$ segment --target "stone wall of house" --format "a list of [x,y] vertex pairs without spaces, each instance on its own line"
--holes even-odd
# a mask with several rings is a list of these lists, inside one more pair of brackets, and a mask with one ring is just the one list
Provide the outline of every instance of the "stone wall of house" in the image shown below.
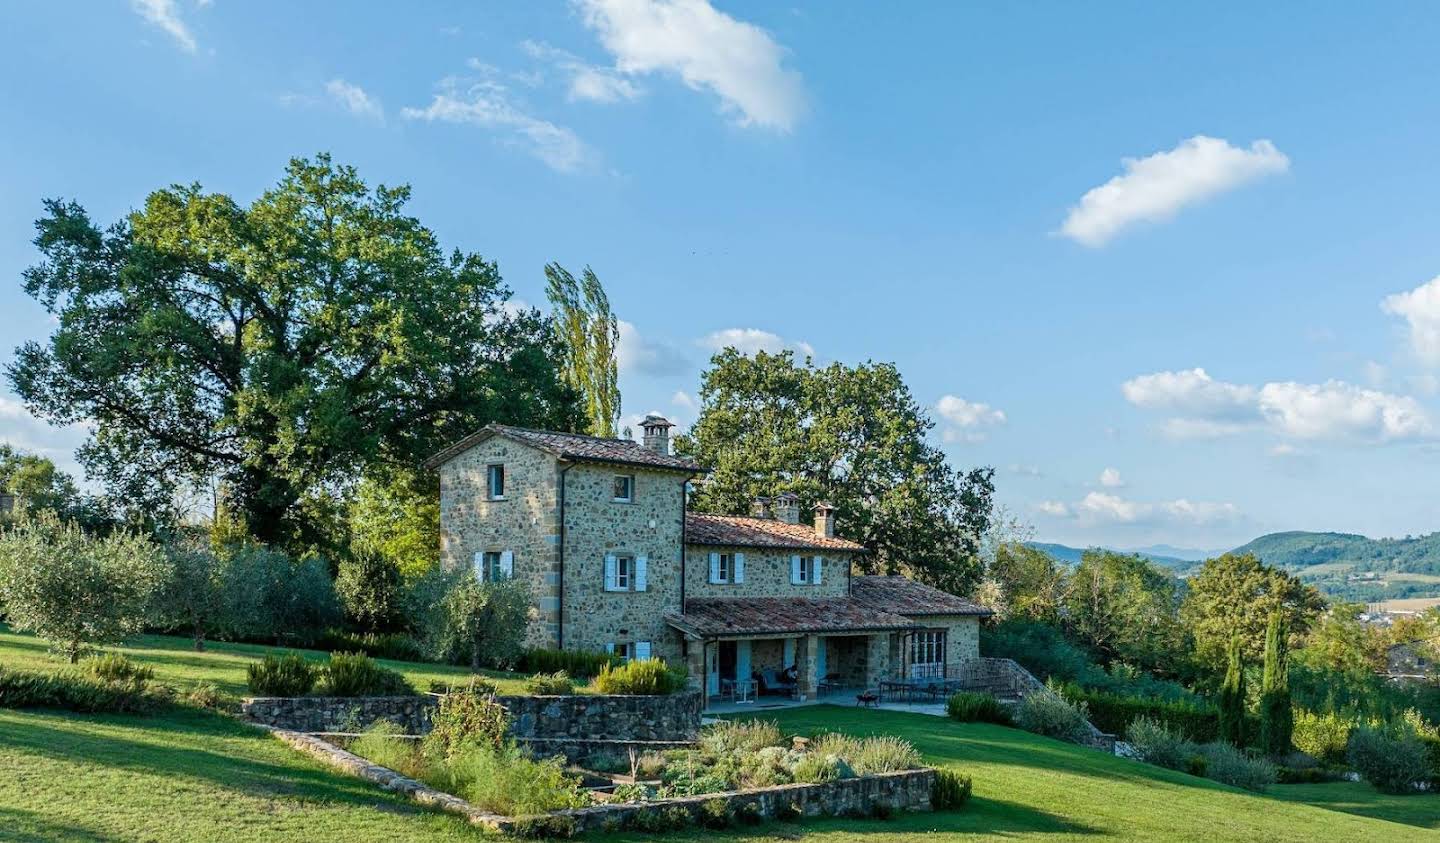
[[946,657],[947,675],[954,675],[961,665],[979,658],[979,619],[974,616],[926,616],[915,618],[916,622],[930,629],[943,629],[947,632],[946,641]]
[[[527,632],[525,644],[531,647],[556,647],[559,615],[559,533],[556,460],[547,453],[496,435],[449,460],[440,467],[441,561],[447,566],[473,569],[475,553],[511,551],[514,555],[514,576],[528,582],[538,611]],[[505,500],[488,500],[487,466],[498,463],[505,465]]]
[[[688,545],[686,549],[686,598],[763,597],[845,597],[849,591],[849,571],[852,554],[833,551],[808,551]],[[711,552],[744,555],[744,583],[709,583],[709,556]],[[798,554],[804,556],[822,556],[820,585],[795,585],[791,583],[791,557]]]
[[[683,516],[683,474],[620,466],[577,464],[565,475],[564,648],[569,649],[604,650],[608,644],[651,642],[652,654],[677,665],[683,662],[680,636],[664,624],[664,613],[680,611],[680,553]],[[646,591],[605,592],[604,588],[604,558],[609,554],[647,557]],[[616,475],[634,476],[633,501],[616,503],[612,494]]]
[[[499,696],[495,699],[511,713],[511,735],[520,740],[571,741],[652,742],[672,743],[694,741],[699,733],[703,700],[697,692],[660,696],[577,695],[561,696]],[[242,701],[243,715],[267,726],[303,732],[357,732],[380,720],[388,720],[417,735],[428,733],[439,698],[435,695],[402,697],[337,698],[333,697],[252,698]]]

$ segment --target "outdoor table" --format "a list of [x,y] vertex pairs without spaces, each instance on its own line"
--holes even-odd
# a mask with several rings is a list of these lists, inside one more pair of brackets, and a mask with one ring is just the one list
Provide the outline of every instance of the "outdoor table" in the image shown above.
[[721,683],[722,694],[728,692],[733,702],[737,704],[747,704],[755,702],[753,698],[756,688],[756,682],[752,679],[724,679]]

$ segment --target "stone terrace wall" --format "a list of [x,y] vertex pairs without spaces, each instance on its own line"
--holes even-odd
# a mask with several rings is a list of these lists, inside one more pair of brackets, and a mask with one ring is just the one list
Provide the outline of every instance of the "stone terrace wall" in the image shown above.
[[[831,816],[871,816],[877,809],[931,811],[931,796],[936,774],[932,768],[879,774],[816,784],[789,784],[747,791],[697,796],[643,803],[612,804],[557,812],[543,816],[551,820],[573,820],[575,833],[618,830],[636,821],[639,815],[684,810],[698,823],[705,803],[719,800],[725,803],[731,813],[752,812],[758,817],[773,818],[793,810],[806,817]],[[519,832],[534,824],[523,818],[504,818],[486,824],[502,832]]]
[[[693,691],[665,696],[578,695],[562,696],[498,696],[496,701],[508,709],[512,718],[511,735],[521,740],[559,744],[564,742],[611,743],[683,743],[695,740],[699,733],[703,701],[699,693]],[[341,732],[362,730],[378,720],[391,720],[411,734],[425,734],[431,729],[431,718],[440,698],[436,695],[403,697],[338,698],[334,697],[250,698],[241,703],[246,717],[268,726],[302,732]]]

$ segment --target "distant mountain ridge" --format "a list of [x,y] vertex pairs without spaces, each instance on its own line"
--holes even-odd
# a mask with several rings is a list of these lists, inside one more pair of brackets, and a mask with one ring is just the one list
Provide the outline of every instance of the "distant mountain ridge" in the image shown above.
[[[1357,602],[1373,602],[1390,599],[1440,596],[1440,532],[1414,537],[1372,539],[1363,535],[1334,532],[1285,531],[1263,535],[1229,552],[1254,554],[1266,564],[1287,570],[1334,598]],[[1135,553],[1182,574],[1197,570],[1204,558],[1219,556],[1221,552],[1193,552],[1167,545],[1154,545],[1147,548],[1121,552]],[[1067,563],[1077,565],[1085,550],[1055,543],[1031,542],[1031,546],[1046,552]]]
[[[1198,564],[1196,560],[1180,558],[1146,551],[1149,549],[1123,550],[1113,548],[1098,548],[1119,553],[1139,555],[1158,565],[1179,571],[1193,568]],[[1074,565],[1079,563],[1084,552],[1090,548],[1079,548],[1055,543],[1033,542],[1026,543],[1031,547],[1042,551],[1067,564]]]

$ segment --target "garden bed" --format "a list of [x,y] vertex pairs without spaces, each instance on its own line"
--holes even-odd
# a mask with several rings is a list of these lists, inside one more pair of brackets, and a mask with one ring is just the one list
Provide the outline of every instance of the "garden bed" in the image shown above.
[[[651,780],[657,796],[640,801],[624,801],[615,792],[617,787],[644,788],[632,775],[570,768],[577,784],[594,804],[512,817],[487,810],[461,798],[372,761],[338,744],[355,744],[355,736],[339,735],[322,736],[269,727],[283,741],[336,767],[424,804],[463,817],[473,824],[514,836],[570,836],[587,832],[620,830],[663,831],[698,825],[715,828],[778,819],[786,820],[822,816],[885,817],[899,811],[930,811],[937,772],[927,767],[874,773],[816,782],[794,782],[735,790],[668,796],[662,778]],[[708,759],[701,749],[667,752],[675,759],[683,753],[694,753],[696,764]],[[416,743],[415,737],[394,735],[395,739]],[[806,750],[789,750],[803,760]]]

